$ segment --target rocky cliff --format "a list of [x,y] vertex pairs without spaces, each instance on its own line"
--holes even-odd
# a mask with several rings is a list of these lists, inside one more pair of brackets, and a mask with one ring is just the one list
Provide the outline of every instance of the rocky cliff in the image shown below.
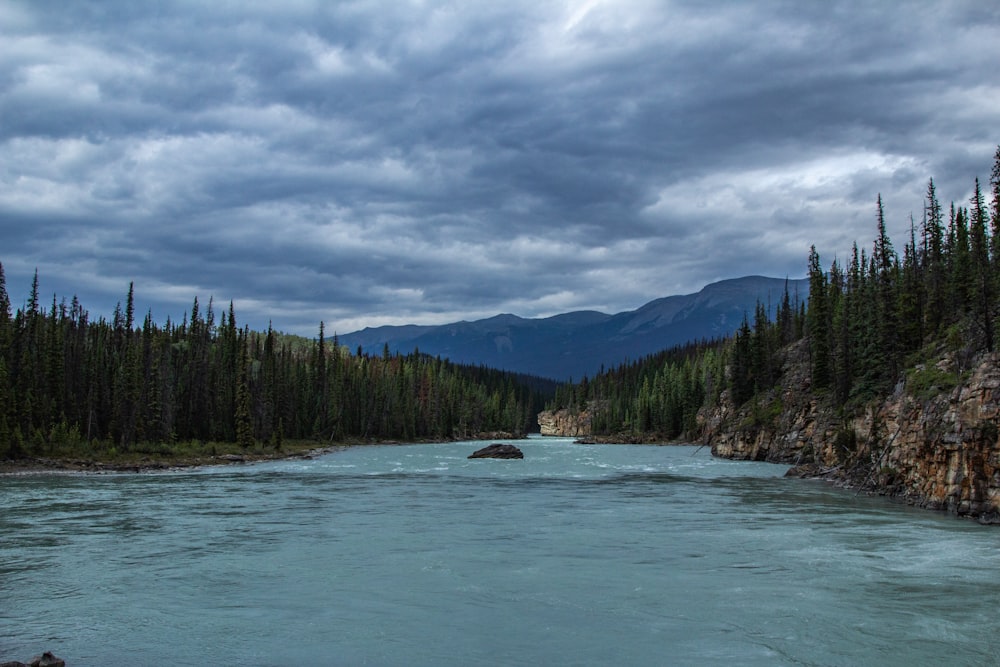
[[579,437],[591,435],[591,413],[590,409],[580,410],[561,409],[554,411],[544,411],[538,414],[541,436]]
[[702,441],[711,446],[714,455],[726,458],[773,461],[795,464],[790,474],[826,478],[849,487],[903,499],[918,506],[949,511],[987,523],[1000,523],[1000,356],[994,353],[964,362],[949,354],[935,364],[911,369],[890,395],[857,408],[851,417],[839,417],[827,396],[814,394],[810,387],[804,341],[788,350],[781,386],[766,396],[739,408],[732,405],[725,391],[717,405],[698,414]]

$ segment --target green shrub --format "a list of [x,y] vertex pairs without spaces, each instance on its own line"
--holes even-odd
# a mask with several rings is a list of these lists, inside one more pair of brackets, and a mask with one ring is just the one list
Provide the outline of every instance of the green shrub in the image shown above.
[[922,400],[928,400],[950,391],[958,385],[961,379],[961,374],[943,370],[935,366],[920,366],[909,371],[907,375],[906,390],[913,397]]
[[850,453],[856,452],[858,440],[856,431],[852,428],[847,426],[843,426],[836,431],[834,445],[838,450]]

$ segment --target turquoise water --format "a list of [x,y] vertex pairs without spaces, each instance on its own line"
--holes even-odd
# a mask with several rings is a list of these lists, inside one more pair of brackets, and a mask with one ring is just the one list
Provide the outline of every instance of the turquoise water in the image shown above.
[[984,665],[1000,660],[1000,530],[802,480],[785,480],[783,466],[719,460],[693,447],[583,446],[562,438],[517,442],[526,455],[523,461],[469,460],[465,457],[483,443],[358,447],[312,460],[141,475],[0,477],[0,660],[25,659],[49,649],[71,665],[294,665]]

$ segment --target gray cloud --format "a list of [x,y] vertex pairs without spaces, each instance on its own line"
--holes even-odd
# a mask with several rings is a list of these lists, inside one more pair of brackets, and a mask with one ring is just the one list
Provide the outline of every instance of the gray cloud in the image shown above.
[[234,302],[241,321],[311,335],[323,319],[332,332],[388,323],[435,323],[507,312],[536,317],[585,307],[618,312],[668,294],[694,291],[709,281],[748,274],[803,276],[809,244],[815,243],[827,262],[871,241],[876,193],[883,193],[892,233],[902,240],[911,212],[919,219],[926,180],[933,175],[943,200],[967,201],[975,175],[987,178],[1000,127],[1000,10],[982,2],[843,3],[592,2],[510,3],[289,2],[228,4],[7,2],[0,9],[0,252],[13,302],[19,303],[37,266],[45,291],[78,296],[93,313],[108,314],[134,279],[139,302],[159,319],[181,317],[195,296]]

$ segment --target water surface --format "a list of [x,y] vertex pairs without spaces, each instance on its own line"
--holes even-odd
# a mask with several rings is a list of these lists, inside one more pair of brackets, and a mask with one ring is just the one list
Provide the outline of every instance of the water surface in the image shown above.
[[969,522],[839,490],[818,482],[782,479],[785,466],[719,460],[694,447],[583,446],[566,439],[535,439],[517,443],[526,454],[523,461],[467,460],[482,443],[359,447],[310,460],[154,474],[0,477],[0,662],[51,650],[73,666],[126,664],[565,665],[842,665],[995,664],[1000,647],[999,531]]

